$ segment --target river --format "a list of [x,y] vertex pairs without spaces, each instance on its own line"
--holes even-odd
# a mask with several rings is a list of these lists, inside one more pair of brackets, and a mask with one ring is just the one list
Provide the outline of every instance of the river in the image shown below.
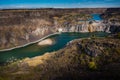
[[31,44],[27,46],[15,49],[8,51],[6,51],[0,52],[0,64],[2,64],[9,61],[18,59],[22,59],[28,57],[30,58],[33,57],[41,55],[47,52],[50,52],[58,50],[64,47],[65,47],[66,44],[70,41],[74,39],[83,38],[87,38],[93,35],[93,34],[98,37],[104,37],[108,35],[108,33],[102,32],[94,32],[92,33],[66,33],[56,34],[52,36],[48,37],[49,38],[55,41],[55,43],[53,45],[39,46],[38,43]]

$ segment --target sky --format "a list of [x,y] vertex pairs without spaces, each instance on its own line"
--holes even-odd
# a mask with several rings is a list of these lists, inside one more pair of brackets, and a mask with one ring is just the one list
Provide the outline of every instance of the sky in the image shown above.
[[1,9],[5,8],[9,9],[10,8],[101,8],[108,7],[106,8],[111,7],[120,7],[120,0],[0,0],[0,7]]

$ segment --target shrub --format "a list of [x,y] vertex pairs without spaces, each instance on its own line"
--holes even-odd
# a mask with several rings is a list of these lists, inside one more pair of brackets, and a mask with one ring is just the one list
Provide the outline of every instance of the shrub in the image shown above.
[[95,39],[96,37],[95,33],[94,35],[93,33],[90,37],[91,39]]
[[120,31],[118,34],[117,32],[117,36],[120,40]]
[[88,68],[91,70],[96,70],[97,68],[96,63],[92,61],[93,62],[89,62],[88,64]]

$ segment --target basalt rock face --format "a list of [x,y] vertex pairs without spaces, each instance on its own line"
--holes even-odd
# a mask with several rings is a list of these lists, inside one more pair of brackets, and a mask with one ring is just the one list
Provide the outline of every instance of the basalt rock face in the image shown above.
[[107,8],[105,12],[101,14],[101,17],[105,19],[106,20],[114,22],[118,21],[116,22],[119,22],[120,20],[120,8],[108,8],[108,10]]
[[101,16],[104,20],[105,25],[106,24],[109,24],[110,26],[110,30],[109,28],[110,32],[115,33],[120,32],[120,8],[109,8],[108,10],[107,8],[105,12],[101,14]]
[[84,24],[70,25],[66,25],[65,27],[61,27],[62,31],[65,32],[91,32],[100,31],[107,32],[111,32],[110,29],[110,25],[107,25],[99,21],[100,22],[94,22],[90,24],[89,21],[87,22],[82,23]]
[[[37,10],[38,9],[34,10],[1,10],[0,13],[0,49],[5,49],[14,47],[23,45],[37,40],[48,35],[56,32],[59,31],[60,28],[62,30],[59,32],[92,32],[96,31],[113,32],[119,32],[120,29],[117,29],[119,28],[119,24],[118,27],[116,25],[116,24],[111,23],[107,22],[107,23],[101,21],[97,22],[93,21],[88,21],[86,20],[92,17],[88,14],[95,13],[101,13],[105,12],[106,9],[43,9]],[[81,21],[81,20],[85,20],[86,21]]]

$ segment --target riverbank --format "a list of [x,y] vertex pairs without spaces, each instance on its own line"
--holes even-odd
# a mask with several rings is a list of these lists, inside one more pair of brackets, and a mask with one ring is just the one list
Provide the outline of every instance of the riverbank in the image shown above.
[[[49,38],[53,40],[54,41],[56,42],[52,45],[39,46],[38,43],[39,42],[33,43],[35,44],[31,44],[27,46],[20,48],[15,49],[13,50],[0,52],[0,61],[1,65],[6,63],[7,62],[11,61],[11,57],[13,59],[12,61],[15,59],[18,59],[16,60],[21,59],[19,60],[26,58],[26,57],[33,58],[33,57],[43,55],[43,54],[49,52],[47,53],[51,52],[56,51],[65,47],[67,43],[71,41],[72,40],[77,39],[81,38],[80,39],[84,38],[88,38],[92,36],[93,35],[95,35],[97,37],[103,37],[108,36],[108,33],[102,32],[85,33],[75,32],[71,33],[71,32],[64,33],[63,31],[63,33],[54,35],[44,39],[42,41]],[[14,56],[14,59],[13,58]]]
[[14,49],[21,48],[29,45],[32,44],[39,42],[43,40],[48,37],[52,36],[56,34],[61,34],[57,32],[56,33],[50,34],[36,41],[32,42],[26,44],[21,46],[17,46],[12,48],[0,50],[0,52],[13,50]]

